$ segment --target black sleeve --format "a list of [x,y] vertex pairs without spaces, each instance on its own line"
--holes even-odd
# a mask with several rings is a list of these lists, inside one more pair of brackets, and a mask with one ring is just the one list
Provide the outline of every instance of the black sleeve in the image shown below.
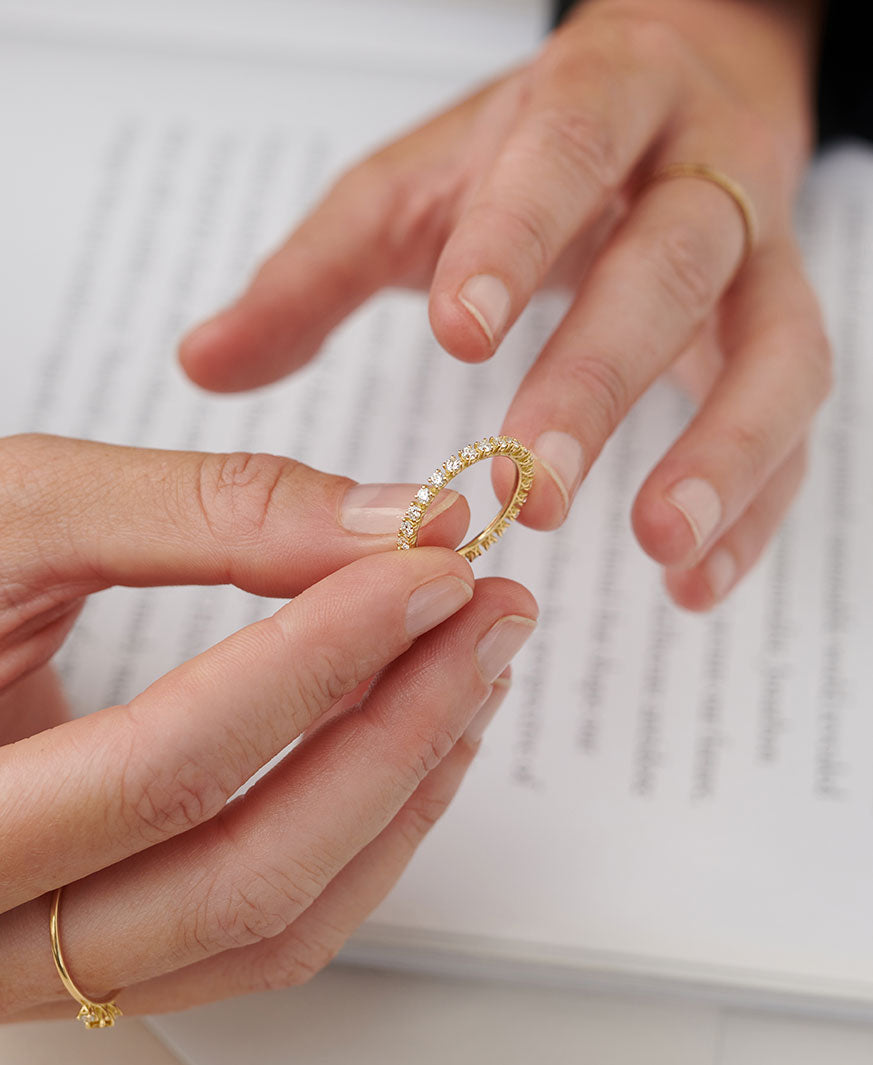
[[861,9],[855,7],[851,14],[849,0],[831,0],[827,7],[823,29],[817,86],[817,100],[819,131],[819,141],[823,143],[836,137],[855,136],[873,140],[873,61],[869,47],[869,41],[862,31],[858,16]]
[[576,0],[555,0],[554,5],[555,12],[554,19],[554,24],[558,25],[563,19],[569,11],[575,4]]
[[[873,58],[868,41],[861,29],[857,5],[852,12],[851,0],[830,0],[826,5],[822,34],[816,90],[819,144],[840,137],[855,136],[873,140]],[[559,22],[579,0],[554,0],[555,25]]]

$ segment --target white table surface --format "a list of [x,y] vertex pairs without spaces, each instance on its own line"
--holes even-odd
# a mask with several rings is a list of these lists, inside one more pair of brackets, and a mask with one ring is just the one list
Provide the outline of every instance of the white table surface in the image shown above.
[[363,969],[335,964],[304,987],[248,997],[149,1020],[125,1018],[111,1031],[90,1031],[71,1020],[0,1026],[0,1065],[320,1065],[433,1065],[582,1063],[593,1065],[865,1065],[873,1064],[873,1025],[848,1024],[729,1009],[680,1001],[655,1001],[479,981],[465,981]]

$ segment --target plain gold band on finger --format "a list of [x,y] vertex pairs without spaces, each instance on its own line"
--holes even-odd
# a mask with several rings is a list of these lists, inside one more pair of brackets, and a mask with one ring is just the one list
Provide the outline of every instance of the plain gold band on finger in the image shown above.
[[749,257],[757,241],[758,229],[756,213],[751,199],[740,184],[722,172],[704,163],[691,163],[675,162],[662,167],[651,176],[648,183],[675,178],[688,177],[707,181],[717,186],[727,193],[739,211],[744,229],[744,243],[743,262]]
[[60,887],[53,892],[51,904],[50,921],[50,930],[52,954],[58,974],[67,991],[81,1006],[77,1017],[89,1028],[104,1028],[113,1026],[117,1017],[122,1015],[122,1011],[112,1000],[120,993],[120,989],[111,993],[108,1001],[100,1003],[94,1001],[80,991],[72,979],[65,964],[60,942],[60,920],[59,913],[62,888]]

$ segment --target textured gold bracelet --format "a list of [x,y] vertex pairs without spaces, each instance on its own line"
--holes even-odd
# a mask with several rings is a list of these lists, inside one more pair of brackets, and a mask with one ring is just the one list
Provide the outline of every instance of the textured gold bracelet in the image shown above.
[[59,916],[60,900],[62,888],[58,887],[53,893],[50,916],[50,930],[52,954],[60,979],[71,996],[79,1003],[81,1007],[77,1016],[89,1028],[104,1028],[113,1026],[117,1017],[123,1014],[112,1000],[120,993],[120,988],[109,996],[110,1001],[98,1003],[86,996],[77,988],[68,971],[64,960],[60,942],[60,925]]
[[519,513],[533,484],[534,472],[534,454],[516,439],[504,436],[484,438],[459,450],[436,469],[419,489],[406,512],[400,526],[397,542],[398,550],[407,550],[416,546],[418,534],[429,506],[439,493],[459,474],[482,459],[504,456],[512,460],[516,468],[516,480],[514,489],[507,503],[497,515],[483,530],[456,551],[470,562],[493,545]]

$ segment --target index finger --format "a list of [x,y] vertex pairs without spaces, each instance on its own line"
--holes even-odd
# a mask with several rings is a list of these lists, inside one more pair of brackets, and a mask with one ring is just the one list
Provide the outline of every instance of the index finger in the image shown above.
[[529,103],[495,163],[449,238],[436,268],[430,296],[430,320],[437,339],[451,354],[475,362],[489,357],[572,238],[599,217],[664,126],[676,106],[679,80],[672,36],[662,28],[646,24],[639,27],[600,18],[589,27],[583,13],[570,30],[558,34],[529,72]]

